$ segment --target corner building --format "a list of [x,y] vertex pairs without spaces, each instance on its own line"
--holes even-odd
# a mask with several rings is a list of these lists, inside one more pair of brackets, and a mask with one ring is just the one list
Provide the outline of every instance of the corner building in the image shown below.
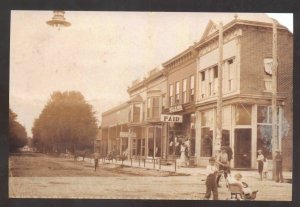
[[[223,93],[222,114],[222,144],[230,146],[233,150],[233,157],[232,168],[257,168],[257,150],[261,149],[272,165],[272,113],[271,109],[272,89],[272,75],[268,68],[268,64],[272,59],[272,22],[262,22],[243,20],[236,18],[223,26],[223,58],[222,69],[223,73],[222,86]],[[209,157],[214,156],[219,146],[215,143],[216,131],[216,113],[218,82],[218,74],[219,48],[218,44],[219,32],[215,23],[210,21],[200,41],[194,47],[197,52],[196,95],[196,158],[198,165],[205,165]],[[292,170],[292,145],[293,127],[292,84],[293,62],[293,35],[284,27],[278,24],[278,88],[277,92],[278,136],[279,149],[283,152],[283,167],[288,170]]]

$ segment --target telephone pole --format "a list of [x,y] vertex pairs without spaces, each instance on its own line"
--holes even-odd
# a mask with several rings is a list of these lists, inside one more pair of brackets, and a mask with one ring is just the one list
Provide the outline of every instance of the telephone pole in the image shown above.
[[[276,20],[273,20],[273,39],[272,56],[273,60],[272,69],[272,150],[273,160],[275,155],[275,150],[278,149],[278,135],[277,112],[277,69],[278,65],[277,48],[277,24]],[[273,162],[273,179],[275,178],[274,173],[275,175],[275,170],[276,164],[274,160]]]
[[219,24],[219,53],[218,72],[218,88],[217,107],[217,130],[215,144],[216,149],[219,149],[221,145],[222,133],[222,91],[222,74],[223,56],[223,25],[221,21]]

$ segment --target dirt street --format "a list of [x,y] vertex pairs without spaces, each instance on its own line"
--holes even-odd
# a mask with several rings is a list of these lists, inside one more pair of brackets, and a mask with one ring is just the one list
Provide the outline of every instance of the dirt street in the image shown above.
[[[186,200],[184,199],[198,200],[203,199],[205,191],[205,175],[181,176],[183,175],[176,176],[172,173],[155,170],[150,170],[139,168],[123,167],[113,164],[101,164],[97,172],[94,172],[92,164],[79,161],[75,162],[69,158],[64,158],[54,157],[39,154],[28,156],[10,156],[10,163],[9,194],[11,198],[90,198],[107,199],[111,198],[128,199],[175,199]],[[285,183],[276,183],[272,181],[259,182],[256,177],[249,176],[245,178],[252,188],[259,190],[256,200],[291,200],[291,184]],[[222,188],[219,188],[219,199],[225,200],[230,197],[230,194],[225,186],[224,180],[221,181]]]

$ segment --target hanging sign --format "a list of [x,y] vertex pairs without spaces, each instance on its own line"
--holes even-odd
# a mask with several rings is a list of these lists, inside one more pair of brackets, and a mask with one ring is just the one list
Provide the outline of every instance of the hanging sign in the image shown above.
[[264,65],[265,71],[268,75],[272,75],[273,60],[272,58],[265,58],[264,61]]
[[163,122],[178,123],[182,123],[183,119],[182,115],[172,115],[162,114],[161,117],[161,121]]
[[169,112],[172,113],[180,111],[184,110],[183,109],[182,105],[175,105],[177,106],[173,106],[169,108]]

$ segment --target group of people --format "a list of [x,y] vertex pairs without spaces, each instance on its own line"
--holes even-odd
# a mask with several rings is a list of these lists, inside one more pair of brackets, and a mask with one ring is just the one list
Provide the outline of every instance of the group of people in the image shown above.
[[[263,180],[263,178],[267,179],[268,173],[268,163],[266,158],[263,154],[263,152],[262,150],[258,150],[257,163],[258,161],[258,172],[260,176],[260,180]],[[282,167],[282,156],[280,150],[276,149],[278,150],[275,150],[275,155],[273,165],[276,165],[272,167],[275,169],[275,181],[278,182],[283,182]]]
[[231,184],[239,185],[241,188],[245,196],[249,198],[249,199],[255,197],[258,191],[252,191],[248,184],[242,181],[242,174],[238,173],[231,177],[230,163],[233,154],[232,149],[228,146],[222,146],[215,157],[211,157],[209,160],[209,164],[206,168],[206,172],[207,176],[206,181],[206,192],[204,198],[206,200],[210,199],[212,193],[213,195],[213,200],[218,200],[218,188],[222,186],[219,184],[221,176],[224,175],[224,177],[227,181],[227,185],[233,185]]

